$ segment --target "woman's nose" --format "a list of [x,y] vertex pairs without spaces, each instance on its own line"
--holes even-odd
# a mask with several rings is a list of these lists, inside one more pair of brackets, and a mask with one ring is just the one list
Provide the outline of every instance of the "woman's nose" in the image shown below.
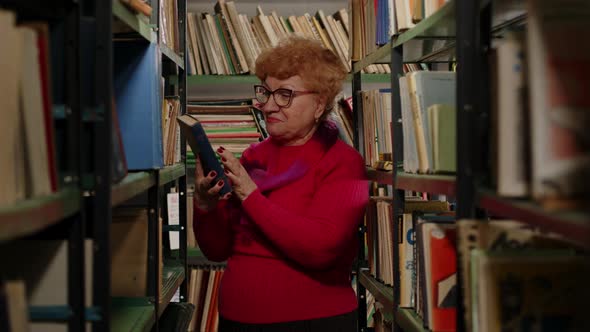
[[266,103],[263,105],[262,110],[268,112],[275,112],[279,110],[279,107],[275,101],[274,96],[274,94],[271,94],[271,95]]

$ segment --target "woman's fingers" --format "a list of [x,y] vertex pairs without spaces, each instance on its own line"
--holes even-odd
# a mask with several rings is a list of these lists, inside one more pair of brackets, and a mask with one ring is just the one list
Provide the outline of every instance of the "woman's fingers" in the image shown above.
[[199,157],[197,153],[195,156],[195,173],[196,179],[199,179],[204,177],[202,165]]
[[224,168],[230,172],[234,173],[240,169],[241,165],[238,159],[230,152],[222,147],[217,148],[217,153],[220,155],[222,164],[223,164]]
[[207,194],[213,197],[218,197],[220,191],[224,185],[224,180],[219,180],[216,184],[211,187],[207,192]]

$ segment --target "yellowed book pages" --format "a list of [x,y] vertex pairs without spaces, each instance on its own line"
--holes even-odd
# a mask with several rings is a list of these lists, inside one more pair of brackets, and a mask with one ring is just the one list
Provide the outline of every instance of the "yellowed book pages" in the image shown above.
[[208,332],[206,329],[208,319],[209,309],[211,303],[211,299],[215,282],[215,278],[218,271],[211,270],[207,281],[207,285],[205,297],[204,301],[203,314],[202,314],[200,330],[202,332]]
[[12,12],[0,10],[0,45],[4,46],[0,54],[0,70],[2,74],[0,78],[0,91],[2,91],[2,98],[0,98],[0,109],[2,113],[0,124],[0,137],[2,141],[0,153],[0,166],[3,176],[0,192],[0,207],[12,204],[25,197],[23,184],[24,174],[24,155],[18,157],[21,161],[15,163],[15,156],[23,150],[19,144],[22,140],[20,126],[19,99],[19,84],[22,67],[22,39],[15,26],[15,16]]
[[335,36],[337,40],[340,44],[343,54],[344,59],[346,66],[349,72],[351,70],[350,59],[350,51],[348,45],[348,41],[345,34],[343,30],[341,31],[337,25],[337,22],[330,16],[326,16],[327,20],[330,25]]
[[311,39],[315,39],[315,37],[313,34],[313,33],[307,23],[307,21],[304,16],[297,16],[296,19],[303,32],[306,37]]
[[203,25],[202,16],[201,12],[192,14],[196,29],[200,55],[202,61],[203,69],[204,73],[207,75],[216,73],[216,69],[212,59],[212,52],[209,46],[205,30]]
[[221,73],[225,75],[231,74],[229,62],[230,60],[226,57],[221,44],[221,40],[223,37],[219,35],[216,23],[215,22],[215,18],[209,14],[205,14],[205,18],[208,25],[212,43],[214,48],[214,52],[217,58],[217,60],[220,64]]
[[275,32],[276,35],[279,41],[283,39],[287,36],[283,30],[281,25],[280,22],[278,22],[274,16],[270,15],[271,16],[267,16],[268,20],[271,25],[271,26]]
[[187,31],[188,33],[187,44],[191,57],[190,56],[191,65],[197,75],[203,75],[203,68],[200,57],[199,45],[197,36],[196,25],[194,20],[194,16],[187,12]]
[[268,38],[270,45],[274,47],[278,44],[278,38],[268,18],[263,12],[260,6],[257,6],[258,17],[262,26],[263,30]]
[[[255,54],[254,61],[259,56],[262,51],[264,47],[264,46],[261,41],[257,39],[253,29],[253,26],[246,15],[244,15],[240,14],[239,16],[241,20],[246,32],[249,39],[254,48],[254,56]],[[252,71],[254,70],[253,68]]]
[[306,20],[305,21],[307,27],[311,32],[313,36],[313,38],[317,40],[322,41],[320,34],[313,22],[312,17],[309,13],[305,13],[302,17]]
[[410,98],[413,121],[413,125],[416,142],[416,146],[418,154],[418,160],[419,164],[418,171],[420,173],[427,173],[430,167],[426,145],[426,134],[424,131],[424,127],[423,122],[426,120],[422,118],[422,114],[419,103],[416,88],[415,74],[418,72],[412,72],[407,75],[408,79],[408,85],[410,92]]
[[351,58],[353,61],[357,61],[364,57],[363,47],[363,43],[362,20],[361,9],[362,11],[362,5],[361,0],[351,0],[351,4],[352,28],[351,32],[352,48]]
[[303,29],[300,25],[298,21],[296,16],[293,15],[288,17],[288,20],[295,33],[300,36],[305,36],[305,33]]
[[411,6],[412,18],[412,22],[415,23],[419,23],[423,18],[424,20],[423,7],[423,0],[410,0]]
[[289,30],[288,29],[285,25],[284,21],[278,15],[276,12],[277,11],[272,11],[271,14],[271,16],[280,30],[283,37],[284,38],[288,37],[290,34]]
[[249,71],[248,61],[247,60],[245,54],[239,41],[239,37],[237,32],[232,22],[227,5],[224,0],[218,0],[216,6],[216,11],[220,11],[222,17],[223,23],[227,28],[231,45],[232,46],[228,45],[228,47],[233,47],[238,61],[240,65],[241,69],[240,73],[245,73]]
[[325,30],[321,25],[316,18],[312,16],[311,20],[315,28],[319,35],[321,40],[326,48],[327,48],[335,52],[335,51],[334,47],[329,39]]
[[250,40],[243,24],[237,11],[234,1],[227,1],[225,5],[230,21],[236,35],[242,51],[248,66],[247,66],[250,72],[253,72],[256,55],[256,49]]
[[325,29],[336,51],[336,53],[340,58],[346,69],[350,69],[350,65],[346,59],[347,51],[343,50],[343,48],[340,44],[339,41],[325,15],[324,14],[323,10],[319,9],[316,16],[319,18],[319,21]]
[[288,21],[289,20],[282,16],[279,16],[279,20],[283,28],[287,33],[289,36],[293,34],[294,34],[294,31],[291,29],[293,28],[289,28]]
[[268,35],[267,35],[260,18],[259,16],[254,16],[252,19],[252,25],[251,25],[257,40],[263,45],[263,49],[266,49],[272,47],[272,41],[270,40]]
[[12,281],[4,281],[3,284],[4,291],[6,298],[7,311],[10,327],[12,332],[26,332],[30,331],[28,319],[28,310],[25,285],[24,281],[18,280]]
[[24,118],[27,168],[28,191],[26,196],[35,197],[46,195],[51,193],[51,189],[49,169],[48,156],[42,100],[43,93],[41,83],[41,72],[38,55],[39,51],[37,41],[37,33],[33,29],[25,27],[20,27],[19,30],[21,34],[23,51],[22,56],[23,60],[22,64],[20,85],[22,114]]
[[212,74],[223,75],[224,71],[223,72],[223,67],[217,54],[215,50],[214,42],[212,40],[209,24],[206,19],[205,14],[201,14],[201,16],[198,21],[201,22],[202,32],[203,37],[205,46],[204,47],[207,52],[207,56]]

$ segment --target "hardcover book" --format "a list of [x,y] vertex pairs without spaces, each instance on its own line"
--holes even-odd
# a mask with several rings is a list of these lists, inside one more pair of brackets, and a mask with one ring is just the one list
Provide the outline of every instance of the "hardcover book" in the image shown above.
[[220,180],[224,180],[224,185],[220,192],[221,196],[232,191],[232,190],[229,180],[224,174],[224,170],[215,153],[200,122],[194,117],[188,114],[186,114],[177,118],[180,128],[182,134],[186,139],[192,150],[195,154],[199,156],[203,170],[203,174],[207,174],[213,170],[217,173],[217,178],[211,183],[215,184]]

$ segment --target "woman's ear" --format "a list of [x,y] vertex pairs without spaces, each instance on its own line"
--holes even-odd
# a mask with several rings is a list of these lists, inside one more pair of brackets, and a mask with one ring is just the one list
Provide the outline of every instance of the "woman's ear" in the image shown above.
[[314,116],[316,120],[316,123],[321,118],[326,109],[326,98],[324,97],[320,97],[319,96],[318,101],[315,111]]

